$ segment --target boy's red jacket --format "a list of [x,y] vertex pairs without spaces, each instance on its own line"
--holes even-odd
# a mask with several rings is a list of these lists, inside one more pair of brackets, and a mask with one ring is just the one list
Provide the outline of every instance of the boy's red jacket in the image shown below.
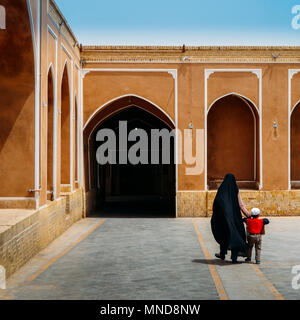
[[247,222],[248,232],[252,234],[260,234],[262,231],[263,225],[264,227],[263,219],[259,219],[255,218],[257,219],[247,219]]
[[269,220],[268,219],[252,218],[248,218],[250,219],[245,219],[246,225],[247,223],[248,231],[251,234],[261,234],[262,230],[264,225],[269,224]]

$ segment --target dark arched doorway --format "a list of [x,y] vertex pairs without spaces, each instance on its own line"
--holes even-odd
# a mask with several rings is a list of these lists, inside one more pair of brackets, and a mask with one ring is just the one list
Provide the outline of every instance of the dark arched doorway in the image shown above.
[[77,98],[75,97],[74,117],[74,147],[74,170],[75,186],[76,190],[79,186],[79,160],[78,162],[79,156],[79,132],[79,126],[78,109]]
[[53,154],[53,145],[54,141],[53,136],[54,129],[53,131],[54,121],[54,92],[53,75],[53,71],[51,67],[48,73],[48,96],[47,94],[48,99],[47,106],[48,106],[47,125],[47,198],[48,200],[52,200],[54,199],[53,188],[53,159],[54,161]]
[[300,164],[299,166],[300,160],[300,112],[299,103],[293,110],[291,116],[291,171],[291,185],[292,189],[300,189]]
[[220,99],[212,105],[209,111],[207,121],[207,171],[208,185],[209,189],[217,189],[226,174],[231,173],[235,174],[240,188],[251,189],[257,189],[259,186],[259,125],[256,107],[248,100],[235,94],[231,94]]
[[[155,164],[151,163],[151,129],[172,131],[173,127],[170,121],[164,121],[157,116],[152,112],[136,105],[130,105],[118,109],[110,115],[105,116],[101,115],[101,119],[98,118],[98,122],[91,131],[88,126],[85,130],[85,181],[87,192],[87,203],[94,202],[93,204],[96,208],[97,215],[108,216],[149,217],[176,217],[175,200],[175,159],[174,155],[175,149],[175,139],[170,138],[170,164],[162,164],[162,139],[159,146],[160,152],[159,162]],[[148,155],[146,163],[130,163],[130,161],[125,164],[120,161],[120,152],[128,154],[129,150],[140,140],[127,142],[126,151],[120,141],[120,137],[125,135],[120,131],[120,122],[126,123],[128,135],[137,130],[143,130],[147,135],[147,150],[139,150],[138,155],[145,151]],[[104,129],[108,129],[114,131],[116,138],[116,163],[110,164],[99,164],[96,160],[96,153],[104,142],[96,141],[97,133]],[[118,101],[113,104],[121,104],[125,101]],[[108,109],[112,110],[113,106]]]

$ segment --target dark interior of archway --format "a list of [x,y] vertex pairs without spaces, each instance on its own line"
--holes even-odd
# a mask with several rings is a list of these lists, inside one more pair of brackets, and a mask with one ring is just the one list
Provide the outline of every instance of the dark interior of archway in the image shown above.
[[251,102],[246,101],[238,96],[233,95],[229,95],[217,101],[211,108],[208,114],[207,145],[208,185],[209,189],[217,189],[227,173],[233,173],[236,177],[239,187],[243,189],[257,189],[259,184],[259,177],[258,173],[259,161],[259,150],[258,146],[259,142],[259,127],[255,110]]
[[67,69],[66,65],[63,74],[61,92],[61,184],[69,185],[70,183],[70,125],[70,101],[69,82]]
[[74,112],[75,116],[74,121],[74,129],[75,133],[74,135],[75,153],[74,151],[75,157],[74,155],[75,161],[75,180],[76,188],[78,188],[78,149],[78,125],[79,127],[78,120],[78,108],[77,99],[75,99],[75,108]]
[[[95,142],[97,132],[101,129],[111,129],[115,132],[117,139],[117,150],[116,152],[117,164],[113,164],[99,165],[95,160],[92,172],[92,186],[97,188],[97,215],[113,217],[125,216],[128,217],[175,217],[176,213],[175,208],[175,179],[174,140],[171,138],[170,159],[170,164],[162,164],[161,155],[160,158],[160,164],[151,164],[151,129],[166,129],[171,130],[165,123],[155,116],[148,112],[138,107],[130,107],[110,117],[99,125],[94,134],[92,139],[95,143],[91,153],[92,159],[96,159],[96,151],[102,142]],[[148,164],[119,164],[119,121],[127,121],[127,128],[128,134],[131,130],[142,129],[146,131],[148,135]],[[136,142],[128,142],[127,151],[133,146]],[[162,143],[160,142],[160,156],[161,153]]]
[[53,109],[54,96],[53,79],[51,69],[48,74],[48,112],[47,133],[47,196],[48,200],[52,200],[53,184],[53,130],[53,115],[54,107]]
[[300,109],[299,105],[297,105],[292,114],[291,119],[291,187],[294,189],[300,189],[300,165],[299,167],[300,159]]

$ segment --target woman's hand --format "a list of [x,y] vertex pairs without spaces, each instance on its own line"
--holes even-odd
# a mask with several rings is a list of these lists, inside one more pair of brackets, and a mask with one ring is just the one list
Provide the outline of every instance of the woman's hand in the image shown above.
[[240,193],[238,193],[238,200],[240,208],[240,209],[247,218],[250,218],[251,216],[251,215],[247,210],[240,195]]

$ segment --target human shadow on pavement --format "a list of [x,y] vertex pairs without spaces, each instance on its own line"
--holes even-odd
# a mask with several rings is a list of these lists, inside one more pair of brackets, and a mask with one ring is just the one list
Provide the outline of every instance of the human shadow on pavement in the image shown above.
[[[208,265],[225,266],[236,265],[229,260],[223,260],[225,261],[218,259],[213,259],[209,260],[203,259],[195,259],[191,261],[194,263],[199,263]],[[241,264],[246,263],[243,261],[239,261],[235,264]]]

